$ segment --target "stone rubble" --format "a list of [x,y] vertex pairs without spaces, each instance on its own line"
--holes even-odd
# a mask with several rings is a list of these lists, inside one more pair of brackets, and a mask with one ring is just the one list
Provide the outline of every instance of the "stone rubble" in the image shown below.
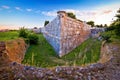
[[[0,56],[0,80],[119,80],[120,78],[120,45],[116,46],[117,45],[112,45],[114,47],[110,47],[111,45],[108,45],[108,46],[112,52],[112,58],[110,58],[110,60],[104,63],[96,63],[86,66],[83,67],[79,66],[73,66],[75,67],[71,66],[67,67],[58,66],[55,68],[49,69],[51,68],[38,68],[30,66],[26,66],[19,63],[10,61],[11,62],[7,61],[10,59],[6,57],[4,58]],[[0,48],[1,49],[0,54],[1,55],[5,54],[4,50],[6,49]],[[5,44],[1,42],[2,46],[5,46]],[[118,52],[115,52],[116,51]]]
[[[39,68],[37,68],[29,66],[25,66],[21,64],[15,63],[17,62],[12,62],[12,63],[8,65],[7,70],[3,68],[2,71],[0,67],[0,80],[7,80],[5,79],[10,80],[103,80],[108,79],[108,80],[112,77],[109,75],[105,75],[112,72],[111,71],[107,71],[106,73],[106,71],[108,68],[113,71],[112,74],[113,76],[114,74],[113,80],[118,80],[116,79],[120,78],[120,73],[118,70],[117,73],[115,68],[112,68],[115,66],[110,67],[108,66],[110,62],[108,62],[104,64],[99,63],[90,65],[85,67],[78,67],[80,66],[72,67],[60,67],[60,66],[53,69]],[[116,63],[119,64],[117,69],[120,70],[120,63]],[[10,79],[10,74],[13,77],[11,78]]]

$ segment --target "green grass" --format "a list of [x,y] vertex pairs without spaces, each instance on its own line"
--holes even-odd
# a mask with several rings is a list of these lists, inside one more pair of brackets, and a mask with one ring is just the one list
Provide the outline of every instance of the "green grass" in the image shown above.
[[18,32],[16,31],[10,31],[6,32],[0,32],[0,41],[4,41],[11,40],[18,38]]
[[[27,51],[25,55],[25,57],[22,63],[26,65],[30,65],[40,67],[47,67],[64,66],[76,66],[88,64],[96,62],[99,60],[100,52],[100,50],[101,42],[95,39],[90,38],[84,42],[79,46],[72,51],[66,55],[62,57],[61,58],[56,55],[56,53],[52,47],[46,40],[43,36],[42,34],[38,34],[39,38],[39,43],[36,45],[30,45],[30,46]],[[11,40],[18,38],[18,33],[19,35],[18,31],[10,31],[8,32],[0,32],[0,41],[4,41]]]
[[93,63],[98,61],[99,59],[100,54],[100,50],[101,42],[95,39],[91,39],[91,38],[87,40],[75,49],[68,54],[60,58],[57,56],[54,50],[51,46],[46,40],[43,36],[42,34],[38,34],[39,36],[39,41],[38,45],[31,45],[28,49],[25,55],[25,57],[22,63],[26,65],[30,65],[40,67],[48,67],[63,66],[77,66],[89,63]]
[[38,45],[31,45],[28,49],[25,56],[23,63],[26,64],[35,65],[36,66],[49,67],[49,65],[52,66],[56,66],[54,62],[53,62],[51,57],[55,57],[56,59],[57,56],[54,50],[53,49],[48,43],[45,39],[42,34],[39,34],[39,41]]
[[97,62],[99,59],[100,54],[101,42],[96,39],[89,38],[89,39],[84,42],[79,46],[68,54],[63,57],[64,60],[68,61],[69,65],[84,65],[88,63],[90,64],[91,63]]

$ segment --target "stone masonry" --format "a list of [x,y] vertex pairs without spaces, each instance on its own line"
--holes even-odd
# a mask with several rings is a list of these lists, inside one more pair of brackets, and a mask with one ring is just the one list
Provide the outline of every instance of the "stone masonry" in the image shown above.
[[44,27],[43,32],[44,36],[47,40],[53,47],[57,53],[60,57],[68,53],[72,50],[78,46],[84,41],[89,38],[89,36],[91,31],[90,30],[91,26],[86,24],[85,22],[75,19],[73,19],[67,16],[67,13],[64,11],[58,11],[57,14],[58,14],[56,18]]

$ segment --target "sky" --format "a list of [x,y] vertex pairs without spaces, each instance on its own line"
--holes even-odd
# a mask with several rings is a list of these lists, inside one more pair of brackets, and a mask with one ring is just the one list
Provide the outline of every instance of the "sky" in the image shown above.
[[60,10],[63,10],[67,12],[73,12],[76,16],[79,19],[83,21],[89,21],[91,20],[95,22],[95,24],[108,24],[108,25],[116,18],[114,17],[117,11],[120,7],[120,0],[0,0],[0,29],[4,29],[6,28],[13,29],[17,29],[24,26],[25,27],[29,28],[38,27],[43,27],[45,20],[47,20],[51,21],[55,18],[57,14],[56,12]]

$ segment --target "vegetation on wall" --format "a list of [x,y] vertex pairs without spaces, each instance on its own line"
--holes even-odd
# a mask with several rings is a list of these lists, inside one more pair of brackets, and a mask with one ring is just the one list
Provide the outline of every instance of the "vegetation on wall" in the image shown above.
[[72,18],[75,19],[76,19],[76,15],[71,12],[68,12],[67,15]]
[[50,21],[45,21],[44,26],[46,26],[49,22]]

